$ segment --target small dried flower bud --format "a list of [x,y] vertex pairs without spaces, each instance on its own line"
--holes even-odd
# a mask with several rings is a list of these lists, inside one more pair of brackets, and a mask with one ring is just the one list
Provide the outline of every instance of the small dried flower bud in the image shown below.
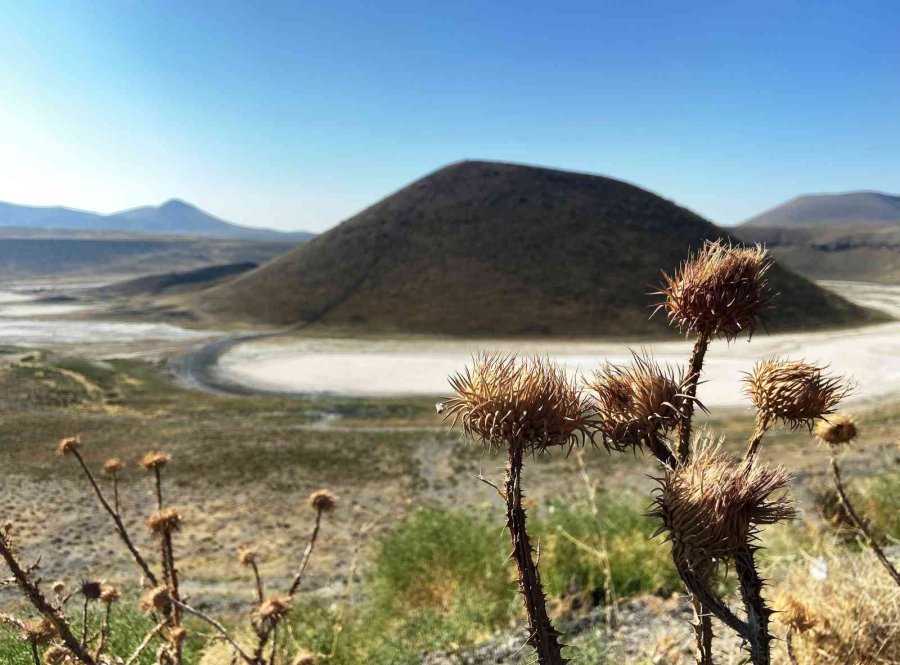
[[81,581],[79,592],[87,599],[92,600],[99,600],[102,594],[103,585],[100,581],[92,580]]
[[664,298],[657,309],[665,309],[670,324],[682,332],[725,337],[729,342],[746,330],[751,336],[759,322],[761,312],[771,304],[771,298],[767,291],[766,275],[772,265],[772,260],[765,249],[758,245],[749,248],[734,246],[722,239],[714,241],[706,241],[703,247],[682,264],[673,276],[663,273],[663,284],[658,294]]
[[315,510],[319,512],[331,512],[335,507],[337,499],[334,494],[326,490],[322,489],[314,492],[308,497],[309,505]]
[[315,665],[316,661],[315,656],[311,653],[302,649],[301,651],[297,653],[292,662],[292,665]]
[[161,586],[150,589],[142,594],[140,601],[141,608],[147,611],[162,610],[166,609],[171,604],[171,598],[167,588]]
[[249,547],[243,547],[238,550],[238,560],[242,566],[249,567],[256,563],[257,559],[257,552],[255,548]]
[[60,581],[55,581],[52,585],[52,589],[55,594],[59,595],[65,590],[66,586],[64,582]]
[[811,430],[816,420],[832,413],[839,402],[851,391],[840,378],[824,376],[825,367],[798,361],[792,361],[774,358],[762,361],[756,365],[747,379],[746,391],[762,419],[772,422],[780,420],[793,429],[805,426]]
[[808,631],[817,624],[817,620],[810,607],[789,594],[784,594],[776,601],[775,606],[779,611],[777,616],[782,623],[801,633]]
[[833,414],[825,417],[818,422],[814,430],[815,436],[821,441],[830,445],[845,445],[850,443],[856,438],[858,431],[854,420],[849,416],[845,414]]
[[182,516],[176,508],[169,508],[153,513],[147,520],[147,528],[155,535],[171,534],[180,530],[182,523]]
[[51,645],[44,653],[44,662],[48,665],[67,665],[70,663],[75,663],[74,656],[68,649],[61,645]]
[[450,384],[456,395],[444,401],[445,418],[453,418],[453,424],[461,422],[465,435],[490,446],[526,447],[535,451],[557,446],[570,446],[583,442],[588,435],[588,401],[581,391],[568,377],[564,369],[542,357],[519,359],[513,356],[482,354],[475,358],[473,367],[450,378]]
[[254,619],[257,624],[262,625],[271,625],[278,622],[286,616],[290,610],[291,604],[291,598],[286,596],[282,597],[275,597],[273,596],[262,602],[256,609],[254,613]]
[[109,475],[114,475],[122,470],[126,466],[120,459],[116,458],[110,458],[104,462],[103,467],[103,472]]
[[168,454],[158,451],[151,451],[144,455],[141,461],[141,464],[143,468],[149,471],[160,469],[166,465],[171,459]]
[[181,626],[177,626],[169,630],[168,637],[170,643],[176,646],[183,644],[185,639],[187,635],[187,631]]
[[39,646],[47,644],[53,640],[57,635],[56,629],[50,621],[44,618],[26,621],[21,629],[22,637],[30,643]]
[[60,440],[57,449],[57,454],[64,455],[72,453],[80,447],[81,443],[80,435],[76,435],[71,437],[67,437]]
[[100,598],[101,602],[108,604],[118,601],[121,596],[120,591],[115,586],[104,584],[102,587]]

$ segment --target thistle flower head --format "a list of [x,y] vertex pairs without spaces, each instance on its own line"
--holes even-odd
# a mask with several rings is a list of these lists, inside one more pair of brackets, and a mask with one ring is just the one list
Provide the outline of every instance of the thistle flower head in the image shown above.
[[292,599],[287,596],[273,596],[260,603],[254,612],[253,619],[259,625],[271,625],[278,622],[286,616],[290,610]]
[[668,433],[676,427],[680,421],[685,400],[685,377],[668,366],[664,367],[657,365],[650,356],[633,353],[633,363],[628,366],[618,366],[608,363],[600,370],[595,373],[588,386],[596,393],[597,424],[606,446],[611,449],[620,451],[632,447],[641,447],[652,437]]
[[81,582],[79,590],[84,597],[89,600],[98,600],[101,598],[103,585],[102,582],[94,580],[86,580]]
[[106,584],[102,584],[101,593],[99,599],[102,603],[110,604],[119,600],[121,596],[121,594],[118,588],[112,585]]
[[245,567],[249,567],[256,563],[257,559],[257,550],[252,547],[243,547],[238,550],[238,560],[241,565]]
[[150,451],[142,457],[141,464],[143,468],[149,471],[154,471],[163,467],[171,460],[170,456],[164,452],[156,451]]
[[328,490],[321,489],[314,492],[309,496],[308,501],[309,505],[317,512],[331,512],[336,506],[337,497]]
[[811,609],[805,604],[790,594],[784,594],[776,600],[775,607],[779,610],[778,615],[779,620],[787,626],[801,633],[808,631],[816,625],[818,621]]
[[140,599],[140,604],[141,608],[147,611],[163,610],[169,606],[171,602],[171,598],[168,588],[161,586],[153,588],[143,593]]
[[450,385],[457,394],[444,402],[445,417],[461,423],[466,436],[479,440],[492,447],[526,447],[540,451],[555,446],[575,445],[589,435],[587,417],[589,404],[582,392],[568,378],[564,370],[546,358],[536,357],[522,359],[494,354],[481,354],[474,359],[473,367],[450,378]]
[[70,663],[75,663],[74,655],[66,648],[61,645],[51,645],[44,653],[44,662],[48,665],[67,665]]
[[39,646],[47,644],[57,637],[57,631],[54,625],[48,620],[44,618],[25,621],[21,630],[22,637],[30,643]]
[[168,508],[153,513],[147,520],[147,527],[153,534],[158,535],[170,534],[179,531],[182,525],[182,517],[179,511],[175,508]]
[[851,388],[839,377],[824,376],[825,367],[803,362],[774,358],[759,362],[748,376],[745,389],[761,418],[771,422],[781,421],[794,429],[805,426],[811,430],[816,420],[832,413],[839,402],[849,394]]
[[816,438],[824,443],[835,446],[844,445],[848,444],[854,440],[858,434],[858,430],[853,418],[845,414],[832,414],[822,418],[815,426],[814,431]]
[[109,475],[114,475],[124,469],[124,463],[120,459],[116,458],[110,458],[104,462],[103,467],[103,472]]
[[[741,547],[751,542],[758,526],[794,518],[796,514],[793,503],[784,492],[790,481],[790,476],[783,467],[772,467],[759,463],[755,458],[735,464],[720,451],[720,442],[712,441],[707,433],[702,433],[694,445],[694,454],[687,464],[666,472],[660,483],[652,515],[660,518],[672,541],[674,554],[698,573],[706,574],[711,572],[716,562],[730,558]],[[781,492],[777,497],[770,498],[775,492]]]
[[80,435],[74,435],[76,436],[66,437],[60,440],[57,447],[57,453],[61,455],[65,455],[73,453],[80,447],[81,443]]
[[773,262],[765,249],[758,245],[746,248],[732,245],[722,239],[714,241],[706,241],[701,249],[686,260],[673,275],[663,274],[663,284],[658,294],[664,297],[657,309],[665,309],[669,323],[681,332],[725,337],[729,342],[745,330],[751,336],[759,322],[761,312],[772,303],[766,287],[766,275]]
[[65,590],[66,586],[63,581],[57,580],[52,585],[52,590],[55,594],[59,595]]

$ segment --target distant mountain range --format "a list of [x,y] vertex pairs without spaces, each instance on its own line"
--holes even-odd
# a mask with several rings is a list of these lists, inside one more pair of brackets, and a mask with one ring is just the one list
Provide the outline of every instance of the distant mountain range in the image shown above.
[[309,239],[313,234],[305,232],[286,232],[236,225],[218,218],[184,201],[172,199],[159,206],[145,206],[107,215],[61,207],[37,207],[0,202],[0,226],[32,231],[51,229],[65,231],[80,230],[207,237],[232,239],[301,241]]
[[[420,333],[469,336],[623,336],[671,334],[662,315],[649,319],[654,299],[647,294],[660,279],[660,269],[671,270],[705,240],[729,235],[695,214],[636,186],[606,177],[513,164],[471,161],[449,165],[403,188],[332,229],[272,261],[185,299],[184,304],[191,312],[203,312],[214,319],[248,320],[281,325],[295,324],[384,333]],[[866,322],[872,315],[777,264],[770,273],[778,304],[768,319],[771,329],[820,328]]]
[[799,196],[743,222],[740,226],[755,227],[859,226],[900,226],[900,197],[877,192],[862,191],[834,194],[819,194]]

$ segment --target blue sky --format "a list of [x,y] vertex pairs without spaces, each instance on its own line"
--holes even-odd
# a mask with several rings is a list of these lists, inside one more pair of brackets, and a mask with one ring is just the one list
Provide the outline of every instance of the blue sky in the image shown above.
[[893,2],[420,2],[103,2],[0,2],[0,200],[42,205],[61,204],[106,212],[180,197],[236,223],[321,231],[431,170],[466,157],[522,162],[609,175],[641,185],[723,224],[732,224],[799,193],[871,189],[900,193],[900,22]]

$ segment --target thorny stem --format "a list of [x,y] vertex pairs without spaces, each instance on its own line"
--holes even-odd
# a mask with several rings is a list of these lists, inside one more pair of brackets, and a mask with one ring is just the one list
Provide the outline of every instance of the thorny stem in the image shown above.
[[260,604],[264,601],[264,588],[256,561],[250,560],[250,565],[254,575],[255,584],[257,595],[257,599]]
[[734,556],[735,567],[741,588],[741,594],[747,614],[747,621],[749,629],[748,640],[750,647],[751,662],[755,665],[767,665],[771,662],[770,643],[772,639],[768,629],[768,623],[772,610],[766,606],[762,597],[763,582],[757,571],[751,547],[745,544]]
[[704,608],[701,602],[696,596],[692,596],[691,600],[697,622],[693,627],[695,632],[697,648],[697,659],[698,665],[713,665],[712,650],[713,631],[712,628],[711,616]]
[[112,478],[114,497],[114,504],[115,513],[119,514],[120,512],[119,493],[118,488],[118,480],[117,473],[114,471],[112,474]]
[[155,483],[155,492],[157,500],[157,506],[158,510],[163,510],[163,498],[162,491],[161,472],[159,466],[155,466],[153,470],[154,470]]
[[684,411],[679,430],[678,458],[683,464],[690,458],[690,439],[697,388],[702,370],[705,356],[710,342],[709,333],[701,332],[697,337],[690,360],[688,371],[688,381],[685,392]]
[[745,457],[746,461],[752,461],[756,455],[762,439],[769,427],[769,419],[758,413],[754,430],[750,438],[747,451]]
[[147,648],[153,639],[166,625],[167,621],[165,620],[156,625],[144,638],[135,651],[125,663],[125,665],[133,665]]
[[86,596],[83,603],[82,618],[82,633],[81,642],[82,646],[86,648],[87,644],[88,630],[88,606],[89,600]]
[[259,661],[248,654],[236,643],[222,624],[211,617],[179,600],[172,598],[171,603],[185,612],[194,616],[204,621],[216,630],[220,635],[224,641],[228,643],[245,662],[251,665],[255,665]]
[[4,534],[0,533],[0,553],[16,580],[17,584],[36,610],[46,618],[54,627],[59,637],[72,654],[85,665],[96,665],[96,661],[86,650],[72,632],[70,627],[63,614],[46,599],[36,585],[30,581],[12,551],[9,542]]
[[715,596],[699,578],[690,570],[686,564],[675,556],[675,565],[679,575],[690,593],[699,601],[704,610],[711,613],[745,640],[749,640],[750,629],[747,623],[738,618],[719,598]]
[[832,455],[830,458],[830,464],[837,492],[843,505],[855,526],[864,537],[879,560],[891,576],[896,584],[900,585],[900,574],[893,564],[891,563],[865,523],[856,512],[851,503],[846,493],[844,488],[840,471],[836,458]]
[[523,445],[510,445],[506,484],[506,495],[508,527],[514,548],[512,555],[517,564],[519,575],[519,590],[523,597],[528,621],[529,637],[528,641],[537,652],[538,662],[542,665],[562,665],[568,662],[561,654],[562,646],[559,641],[559,634],[553,626],[547,612],[544,594],[538,570],[533,559],[533,551],[526,529],[526,515],[522,505],[521,477],[523,464]]
[[670,469],[675,469],[679,462],[666,443],[658,434],[654,433],[648,440],[648,447],[653,454],[662,464]]
[[90,470],[85,463],[83,458],[77,449],[71,450],[91,484],[94,491],[100,503],[113,520],[117,531],[119,535],[146,578],[152,586],[158,586],[158,580],[143,557],[133,543],[117,510],[113,509],[108,502]]
[[31,653],[34,665],[42,665],[41,660],[37,649],[37,645],[34,641],[30,641],[30,647]]

